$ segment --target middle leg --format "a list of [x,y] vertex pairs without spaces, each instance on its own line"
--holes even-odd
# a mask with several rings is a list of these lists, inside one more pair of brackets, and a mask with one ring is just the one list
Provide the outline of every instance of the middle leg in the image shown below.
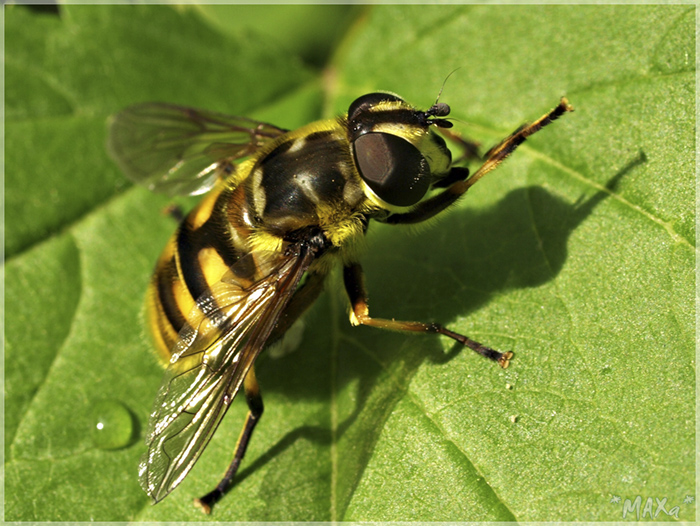
[[351,304],[350,322],[354,325],[364,325],[397,331],[440,334],[448,337],[473,350],[479,354],[498,363],[503,368],[507,368],[510,360],[513,356],[513,352],[501,352],[488,347],[464,335],[452,331],[437,323],[427,323],[411,321],[401,321],[370,317],[363,272],[359,262],[344,267],[344,282]]

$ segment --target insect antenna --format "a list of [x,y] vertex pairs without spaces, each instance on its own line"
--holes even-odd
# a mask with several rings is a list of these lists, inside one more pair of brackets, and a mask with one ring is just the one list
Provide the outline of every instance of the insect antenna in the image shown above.
[[451,112],[449,105],[445,103],[440,103],[439,100],[447,81],[451,75],[461,68],[457,68],[450,72],[444,80],[435,102],[424,114],[424,118],[431,118],[430,123],[442,128],[451,128],[453,124],[450,119],[436,118],[434,117],[446,117]]
[[458,67],[451,71],[446,77],[443,82],[433,107],[437,106],[439,102],[439,100],[443,91],[447,81],[454,73],[460,69],[462,69],[462,67]]

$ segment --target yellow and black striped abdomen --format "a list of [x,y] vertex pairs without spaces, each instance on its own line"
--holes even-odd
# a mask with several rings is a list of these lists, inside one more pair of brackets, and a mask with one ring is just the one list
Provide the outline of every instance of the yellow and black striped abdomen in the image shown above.
[[159,355],[164,361],[168,361],[180,331],[191,316],[199,298],[209,291],[247,251],[247,247],[237,244],[249,236],[247,225],[239,220],[234,225],[230,220],[230,214],[235,214],[236,203],[243,203],[243,188],[229,188],[222,184],[219,189],[212,191],[186,218],[168,242],[159,259],[150,284],[147,300],[147,315]]

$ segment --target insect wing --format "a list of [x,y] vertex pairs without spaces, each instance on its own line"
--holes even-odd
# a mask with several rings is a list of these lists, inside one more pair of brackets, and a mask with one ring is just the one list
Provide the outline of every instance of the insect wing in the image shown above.
[[[181,331],[152,412],[147,433],[148,450],[141,460],[139,472],[141,486],[156,502],[162,499],[181,482],[201,455],[241,385],[250,367],[261,350],[313,257],[296,254],[289,256],[262,256],[250,254],[239,260],[216,286],[199,298],[187,324]],[[255,267],[257,276],[254,282],[238,275],[250,273],[247,269]]]
[[236,160],[250,155],[263,145],[285,133],[283,129],[248,118],[229,116],[212,112],[162,103],[145,103],[132,106],[113,116],[110,121],[107,147],[110,155],[131,180],[152,190],[173,195],[193,195],[206,192],[214,185],[222,170]]

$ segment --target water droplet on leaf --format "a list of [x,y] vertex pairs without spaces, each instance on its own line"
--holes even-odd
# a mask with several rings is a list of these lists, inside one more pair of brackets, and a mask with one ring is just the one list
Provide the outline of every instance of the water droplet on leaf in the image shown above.
[[130,444],[134,430],[134,422],[131,413],[124,405],[119,402],[113,401],[101,401],[94,406],[91,432],[94,445],[98,448],[103,449],[118,449],[126,446]]

